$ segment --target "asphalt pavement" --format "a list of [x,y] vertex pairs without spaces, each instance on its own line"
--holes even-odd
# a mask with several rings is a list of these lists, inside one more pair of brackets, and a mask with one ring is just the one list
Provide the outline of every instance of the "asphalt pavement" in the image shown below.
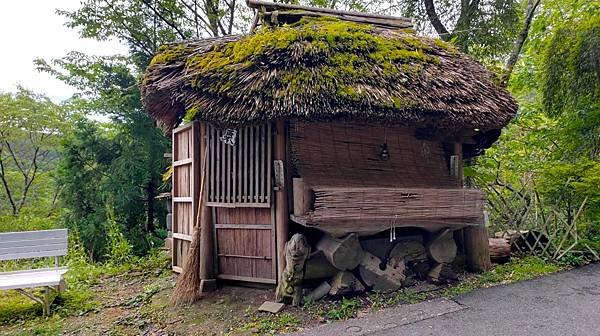
[[437,299],[410,305],[402,305],[356,319],[325,325],[296,334],[299,335],[340,336],[351,335],[400,336],[404,335],[411,336],[429,335],[442,336],[499,336],[516,335],[539,336],[600,336],[600,264],[593,264],[580,268],[517,283],[476,290],[451,300]]

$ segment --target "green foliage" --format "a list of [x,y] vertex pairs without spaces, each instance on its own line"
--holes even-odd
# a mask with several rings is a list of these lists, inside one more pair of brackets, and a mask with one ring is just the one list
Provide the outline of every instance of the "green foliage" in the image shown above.
[[521,25],[523,9],[522,1],[516,0],[502,1],[492,0],[470,1],[434,1],[436,13],[428,13],[423,0],[408,0],[398,3],[397,7],[404,16],[413,18],[418,31],[429,33],[435,32],[430,20],[432,16],[437,17],[448,32],[448,35],[442,36],[445,40],[450,41],[469,54],[487,63],[492,63],[502,59],[511,49],[515,38]]
[[418,292],[410,288],[405,288],[388,294],[382,293],[372,293],[369,297],[372,303],[372,308],[378,309],[403,303],[410,304],[417,303],[425,300],[429,297],[428,293],[424,292]]
[[124,236],[120,228],[120,227],[114,219],[114,212],[110,209],[108,209],[108,221],[106,230],[108,243],[108,248],[107,261],[113,265],[123,265],[132,259],[132,247]]
[[345,320],[356,316],[356,314],[361,306],[361,302],[355,298],[350,299],[344,297],[341,301],[337,302],[325,313],[325,317],[331,320]]
[[[593,1],[570,0],[558,2],[543,2],[535,19],[521,59],[518,63],[509,83],[509,88],[519,101],[520,107],[518,116],[504,131],[498,143],[487,151],[485,156],[476,160],[476,165],[467,169],[466,175],[473,177],[479,185],[489,185],[500,184],[518,190],[522,188],[535,191],[546,208],[556,210],[570,223],[585,199],[585,207],[577,222],[581,241],[600,252],[600,197],[598,186],[600,182],[600,76],[600,66],[597,62],[600,54],[600,21],[597,14],[600,10],[600,3]],[[490,199],[494,201],[495,195],[489,194]]]
[[[165,210],[157,206],[150,210],[147,206],[146,200],[157,193],[163,161],[159,156],[166,140],[160,139],[156,133],[149,138],[158,141],[154,148],[151,143],[141,143],[132,137],[131,129],[123,130],[124,125],[114,124],[101,125],[83,118],[75,120],[72,135],[64,140],[59,176],[65,191],[62,199],[67,212],[67,225],[77,230],[87,250],[95,260],[102,260],[110,250],[108,244],[106,232],[107,224],[116,222],[127,239],[133,246],[133,254],[140,255],[144,253],[154,244],[155,217],[164,228],[163,214]],[[142,125],[126,124],[140,130]],[[107,213],[107,207],[113,209],[114,214]],[[150,125],[150,131],[154,132],[154,128]]]

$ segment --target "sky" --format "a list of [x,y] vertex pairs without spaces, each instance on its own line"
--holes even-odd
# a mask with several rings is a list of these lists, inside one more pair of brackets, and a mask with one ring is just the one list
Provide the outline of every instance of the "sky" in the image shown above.
[[54,101],[59,102],[70,97],[76,90],[46,73],[41,73],[36,70],[32,60],[39,58],[43,58],[47,60],[63,57],[70,51],[75,50],[94,55],[124,54],[128,51],[125,46],[116,41],[101,42],[89,39],[84,39],[79,37],[77,30],[63,26],[67,19],[56,14],[54,10],[59,9],[73,10],[79,7],[80,0],[0,0],[0,92],[15,92],[17,83],[38,93],[44,94]]

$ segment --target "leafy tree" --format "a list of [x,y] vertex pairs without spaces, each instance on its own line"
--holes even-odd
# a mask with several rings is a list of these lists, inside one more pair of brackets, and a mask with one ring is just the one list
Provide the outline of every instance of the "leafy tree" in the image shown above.
[[8,93],[0,94],[0,181],[2,186],[0,196],[0,215],[8,213],[15,217],[23,212],[27,208],[42,216],[51,216],[61,187],[55,184],[52,174],[57,162],[60,138],[68,131],[67,113],[59,106],[51,102],[47,97],[39,95],[20,87],[16,93]]
[[572,220],[579,206],[586,200],[584,219],[589,224],[589,235],[600,238],[600,195],[597,188],[600,178],[599,136],[600,128],[600,24],[597,14],[600,10],[600,3],[576,0],[557,2],[543,2],[539,13],[533,21],[522,59],[516,64],[515,71],[509,82],[509,88],[520,102],[519,115],[504,132],[498,143],[479,159],[474,169],[480,183],[507,183],[519,188],[523,187],[534,188],[554,207],[561,210],[568,222]]

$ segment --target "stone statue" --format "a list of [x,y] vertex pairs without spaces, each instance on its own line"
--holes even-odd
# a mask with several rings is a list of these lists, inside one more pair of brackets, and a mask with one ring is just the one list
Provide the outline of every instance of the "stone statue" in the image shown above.
[[283,272],[280,276],[278,285],[276,291],[276,299],[278,302],[282,302],[287,298],[291,298],[293,307],[300,304],[302,295],[302,289],[301,285],[304,274],[304,264],[310,252],[310,247],[305,236],[298,233],[293,235],[291,239],[285,244],[285,254],[286,266]]

